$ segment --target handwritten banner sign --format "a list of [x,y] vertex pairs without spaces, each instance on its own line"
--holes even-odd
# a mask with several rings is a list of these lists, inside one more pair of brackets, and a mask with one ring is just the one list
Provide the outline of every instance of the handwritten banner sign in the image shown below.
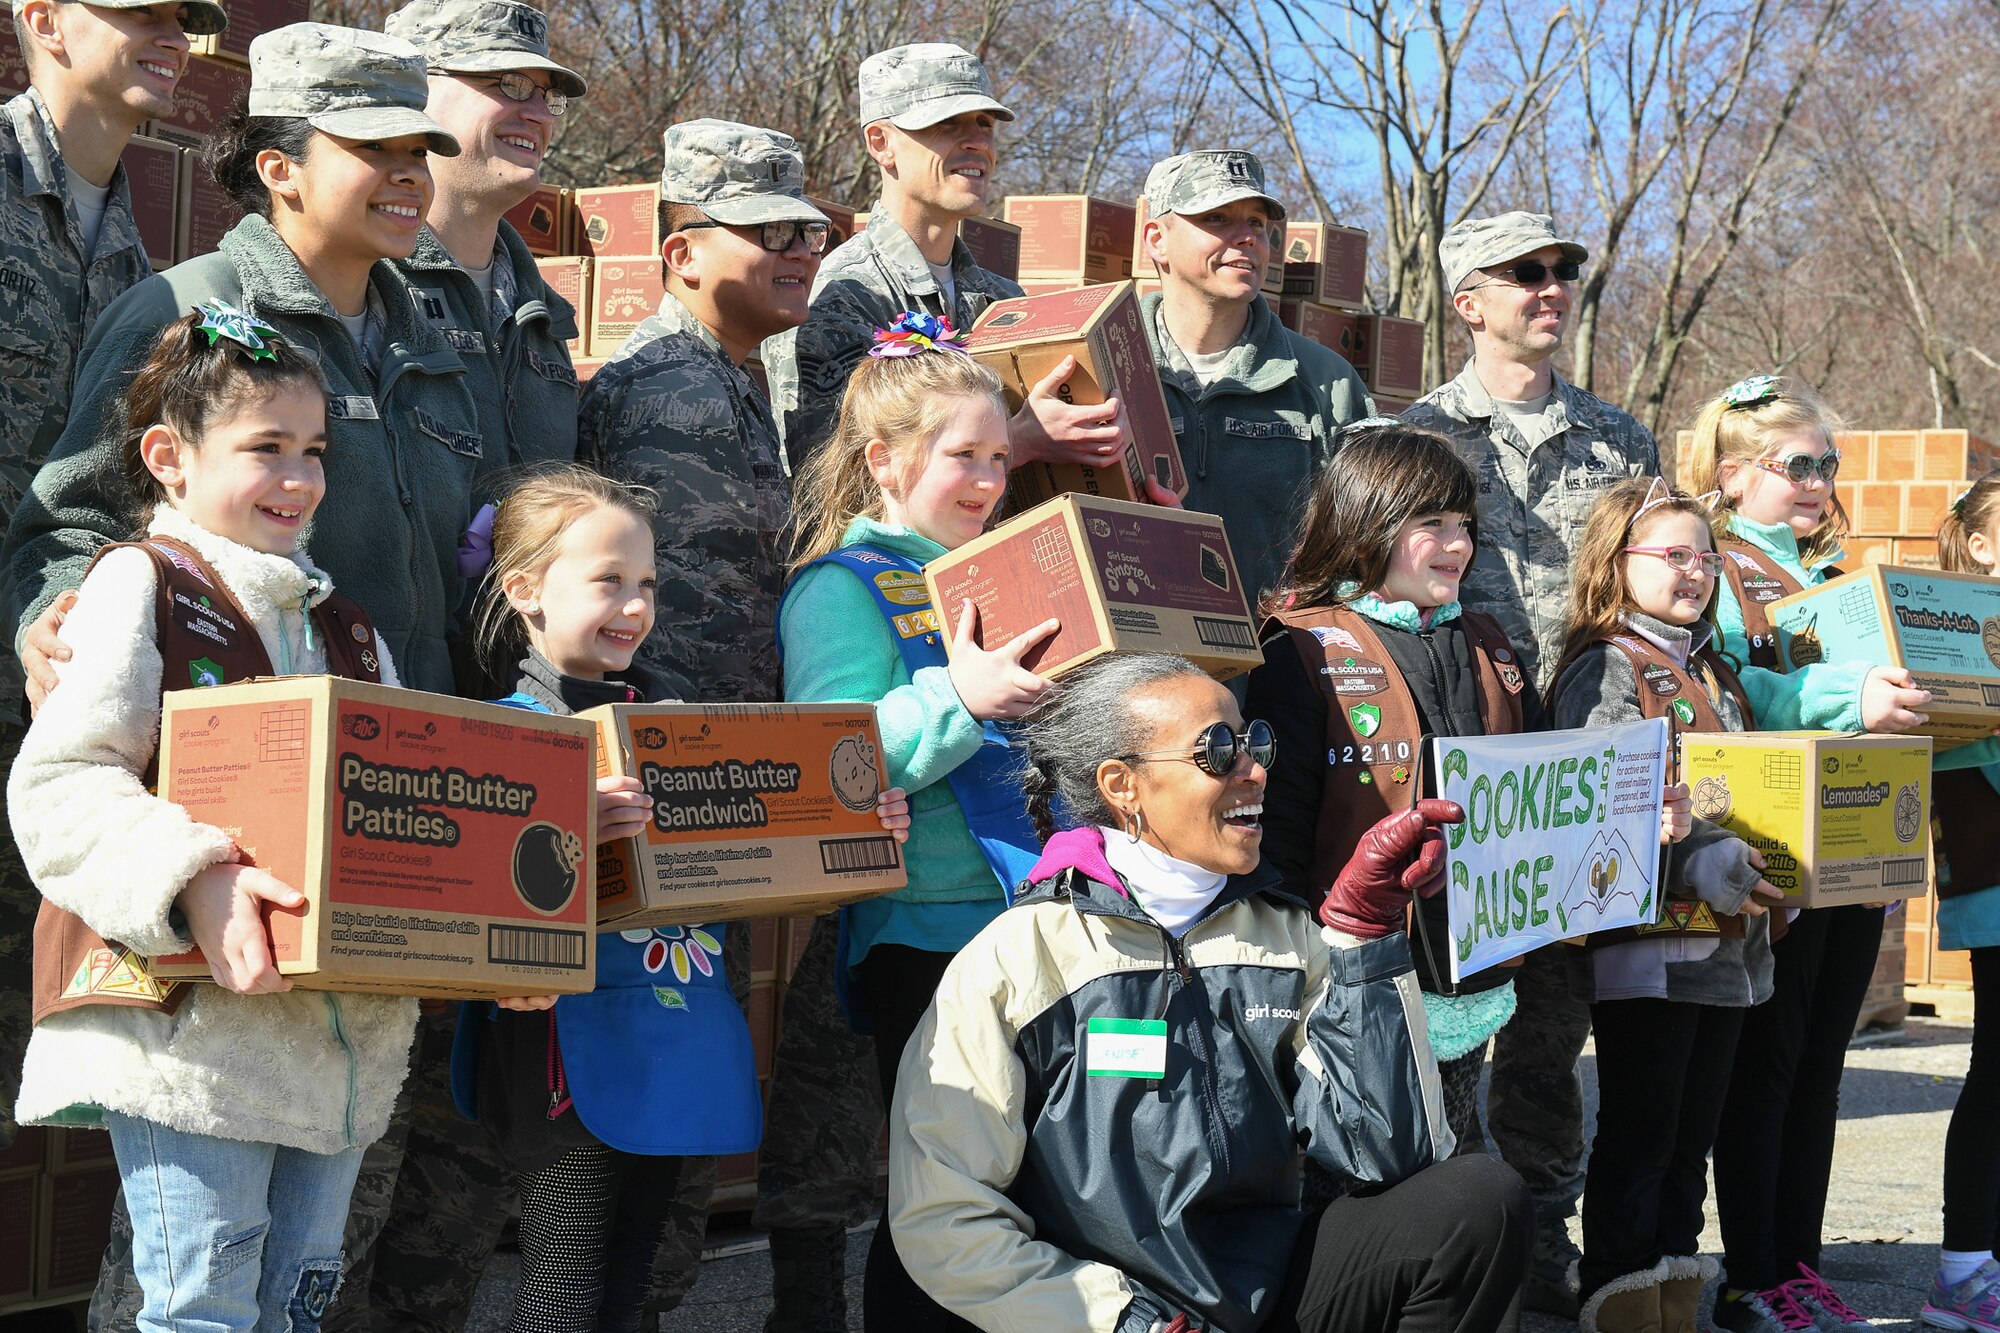
[[1553,942],[1597,931],[1652,922],[1656,909],[1662,791],[1670,739],[1665,719],[1614,726],[1483,738],[1438,738],[1432,742],[1440,795],[1465,807],[1466,820],[1447,829],[1448,913],[1455,946],[1449,951],[1455,981]]

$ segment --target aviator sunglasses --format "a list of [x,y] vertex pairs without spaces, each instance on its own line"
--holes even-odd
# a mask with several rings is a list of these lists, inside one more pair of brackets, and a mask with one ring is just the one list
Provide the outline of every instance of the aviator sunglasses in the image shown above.
[[[1508,281],[1527,288],[1537,288],[1545,285],[1551,273],[1559,282],[1576,282],[1580,276],[1581,266],[1577,261],[1562,259],[1549,266],[1538,260],[1523,260],[1498,271],[1505,277],[1495,277],[1493,281]],[[1491,283],[1475,284],[1475,289]]]
[[1260,719],[1249,722],[1243,732],[1237,734],[1224,722],[1216,722],[1202,732],[1197,747],[1120,755],[1119,760],[1129,763],[1150,760],[1175,760],[1193,762],[1197,768],[1213,777],[1225,777],[1234,770],[1238,756],[1247,752],[1254,763],[1269,769],[1275,758],[1275,735],[1268,722]]
[[[740,225],[757,228],[760,246],[767,251],[781,254],[789,250],[797,237],[802,236],[808,253],[818,255],[825,251],[829,237],[829,223],[786,220]],[[687,223],[675,229],[676,233],[699,229],[724,227],[732,225],[709,220]]]

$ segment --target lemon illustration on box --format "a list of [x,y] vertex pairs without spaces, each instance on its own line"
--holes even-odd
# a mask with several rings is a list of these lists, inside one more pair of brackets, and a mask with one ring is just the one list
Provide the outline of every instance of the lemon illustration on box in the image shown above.
[[1905,667],[1934,698],[1925,710],[1930,720],[1919,730],[1945,748],[1984,738],[2000,725],[2000,579],[1894,565],[1874,565],[1775,601],[1768,609],[1783,655],[1795,668],[1825,661]]
[[906,882],[899,846],[875,817],[875,800],[883,785],[879,736],[872,707],[831,703],[757,705],[621,704],[581,713],[598,728],[600,773],[637,777],[652,804],[651,818],[640,834],[598,847],[596,888],[598,917],[606,926],[627,929],[689,925],[771,915],[815,914],[900,887]]
[[1764,879],[1785,893],[1788,907],[1822,907],[1921,896],[1930,878],[1929,845],[1923,834],[1929,819],[1931,742],[1927,737],[1850,735],[1818,732],[1683,735],[1681,756],[1683,780],[1692,784],[1695,813],[1734,831],[1765,857]]

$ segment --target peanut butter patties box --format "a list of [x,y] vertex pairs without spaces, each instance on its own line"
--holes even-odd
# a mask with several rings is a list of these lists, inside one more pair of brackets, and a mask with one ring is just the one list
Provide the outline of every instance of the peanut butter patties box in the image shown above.
[[[159,755],[160,795],[231,835],[250,862],[305,893],[300,909],[266,912],[279,971],[307,989],[485,997],[590,991],[594,983],[595,727],[589,722],[326,676],[267,679],[165,694]],[[209,968],[198,952],[153,960],[152,972],[163,978],[207,979]]]
[[1874,565],[1773,602],[1767,611],[1780,639],[1780,650],[1795,668],[1826,661],[1905,667],[1934,698],[1923,710],[1930,720],[1916,731],[1933,737],[1941,749],[1985,738],[2000,726],[2000,578],[1894,565]]
[[1076,357],[1076,368],[1059,393],[1065,402],[1088,405],[1116,397],[1123,408],[1123,450],[1117,461],[1103,468],[1072,464],[1029,463],[1014,470],[1011,487],[1023,509],[1068,491],[1144,502],[1146,477],[1184,498],[1188,484],[1132,282],[1117,282],[1004,300],[989,306],[964,340],[967,351],[1001,378],[1012,410],[1018,410],[1031,390],[1068,356]]
[[1221,679],[1248,671],[1263,660],[1221,518],[1200,513],[1068,493],[1033,509],[926,565],[924,579],[950,645],[962,602],[969,597],[978,610],[977,642],[992,651],[1054,617],[1062,623],[1055,635],[1023,658],[1025,667],[1052,678],[1112,651],[1174,652]]
[[599,848],[597,916],[606,929],[818,913],[906,885],[900,845],[884,830],[876,814],[876,798],[885,785],[881,746],[873,709],[865,704],[761,704],[630,704],[599,707],[578,715],[599,728],[599,773],[636,776],[653,803],[650,822],[640,834]]
[[1923,896],[1930,882],[1929,816],[1932,747],[1928,737],[1855,735],[1820,732],[1683,733],[1680,742],[1682,780],[1691,785],[1694,813],[1729,828],[1765,856],[1764,880],[1786,894],[1786,907],[1813,908]]

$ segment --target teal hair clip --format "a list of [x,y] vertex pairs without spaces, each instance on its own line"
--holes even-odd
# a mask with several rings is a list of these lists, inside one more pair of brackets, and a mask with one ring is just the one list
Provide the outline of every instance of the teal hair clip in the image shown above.
[[221,339],[228,339],[244,348],[252,360],[277,360],[272,346],[282,340],[277,330],[246,312],[223,301],[198,303],[193,312],[201,318],[195,328],[206,337],[208,346],[212,349]]
[[1781,384],[1779,377],[1767,374],[1758,374],[1741,379],[1723,391],[1722,398],[1730,408],[1736,409],[1756,406],[1780,396]]

